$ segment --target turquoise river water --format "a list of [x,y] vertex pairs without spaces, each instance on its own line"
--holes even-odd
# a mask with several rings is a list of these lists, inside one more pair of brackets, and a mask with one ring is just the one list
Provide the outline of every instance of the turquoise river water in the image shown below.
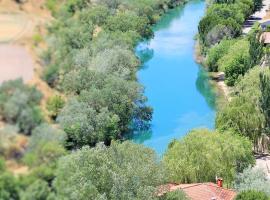
[[144,63],[137,75],[140,82],[145,88],[145,95],[148,99],[148,103],[154,110],[151,130],[137,134],[132,138],[135,142],[144,144],[152,148],[160,155],[165,151],[171,140],[183,137],[189,130],[200,127],[214,128],[215,110],[215,93],[209,84],[208,75],[201,66],[194,61],[194,47],[195,43],[194,38],[196,34],[199,21],[204,14],[205,6],[204,1],[196,1],[192,1],[183,6],[170,11],[155,25],[154,30],[155,35],[153,39],[143,42],[138,45],[136,50],[138,55]]

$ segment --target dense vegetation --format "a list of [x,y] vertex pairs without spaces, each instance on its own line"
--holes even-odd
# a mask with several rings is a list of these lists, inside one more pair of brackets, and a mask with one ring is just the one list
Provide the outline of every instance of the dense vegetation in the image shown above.
[[40,101],[42,96],[40,92],[34,87],[27,86],[23,84],[22,80],[18,79],[18,80],[11,81],[3,83],[0,87],[0,115],[3,119],[5,121],[10,124],[18,126],[19,131],[25,134],[31,134],[32,130],[42,122],[43,118],[39,107]]
[[111,1],[103,0],[92,3],[86,0],[79,0],[75,1],[68,1],[59,6],[54,5],[57,1],[48,1],[48,5],[54,12],[56,19],[52,26],[49,29],[49,47],[43,58],[49,66],[45,69],[44,78],[50,86],[54,87],[65,93],[69,97],[67,102],[62,111],[56,110],[56,112],[52,111],[52,117],[57,119],[61,126],[67,134],[68,139],[67,148],[77,148],[87,145],[93,146],[98,142],[102,141],[109,145],[112,139],[122,139],[133,127],[140,128],[147,128],[152,115],[152,109],[145,105],[146,98],[143,95],[143,87],[137,82],[135,74],[140,64],[139,60],[135,55],[133,50],[138,41],[144,38],[149,38],[153,36],[151,25],[159,19],[159,16],[169,8],[181,3],[181,1],[175,0],[163,0],[131,1],[127,0]]
[[[47,65],[43,77],[51,87],[61,92],[61,96],[52,96],[47,102],[46,107],[54,125],[44,123],[40,108],[41,94],[33,87],[24,85],[21,80],[7,82],[0,86],[0,114],[4,121],[12,125],[0,130],[0,155],[5,159],[0,159],[0,200],[45,200],[68,199],[72,200],[99,199],[131,199],[184,200],[188,199],[182,191],[170,192],[161,197],[157,197],[157,186],[169,182],[186,183],[215,181],[216,176],[224,177],[226,186],[234,186],[240,193],[236,199],[268,199],[270,184],[262,171],[251,168],[254,163],[253,150],[260,151],[267,147],[261,145],[264,136],[269,136],[270,124],[270,74],[269,70],[255,66],[260,63],[264,50],[258,39],[261,31],[254,31],[246,37],[240,37],[242,24],[247,16],[262,4],[260,0],[211,1],[206,14],[199,26],[199,38],[203,52],[206,56],[210,71],[224,71],[226,75],[226,84],[234,86],[231,101],[225,104],[218,112],[216,120],[217,131],[201,129],[192,131],[182,138],[171,142],[163,158],[159,159],[154,151],[141,145],[122,141],[132,128],[147,128],[152,115],[152,109],[145,105],[146,99],[143,95],[143,87],[136,81],[136,72],[141,63],[132,51],[139,40],[153,36],[151,25],[157,21],[162,13],[181,2],[176,0],[102,0],[94,2],[87,0],[70,0],[64,1],[48,0],[46,5],[53,13],[55,20],[49,28],[48,49],[44,55],[44,61]],[[29,167],[28,173],[15,177],[6,168],[4,160],[14,159]],[[29,137],[22,137],[16,132],[21,132]]]

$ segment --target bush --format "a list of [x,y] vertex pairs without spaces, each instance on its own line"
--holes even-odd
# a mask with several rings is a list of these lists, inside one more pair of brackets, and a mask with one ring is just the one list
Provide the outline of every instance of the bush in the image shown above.
[[3,83],[0,87],[0,113],[6,122],[13,124],[15,124],[19,127],[19,131],[20,131],[26,134],[31,134],[32,129],[39,125],[43,119],[39,106],[40,101],[42,96],[40,92],[34,87],[31,87],[23,84],[22,79],[17,79],[19,80],[10,81]]
[[50,192],[50,189],[48,183],[42,180],[37,180],[30,185],[29,185],[25,191],[21,192],[20,197],[21,200],[47,200],[47,198]]
[[47,109],[49,112],[50,117],[54,120],[56,119],[61,110],[64,106],[65,102],[61,96],[53,96],[49,98],[47,102]]
[[55,165],[55,164],[60,157],[66,155],[66,151],[63,146],[62,146],[56,142],[44,143],[41,142],[34,150],[34,151],[27,152],[24,157],[24,162],[28,165],[32,167],[37,167],[41,165]]
[[244,191],[238,194],[236,198],[236,200],[269,200],[269,199],[265,193],[253,190],[248,190],[250,191]]
[[64,146],[66,141],[66,133],[63,131],[59,129],[55,128],[48,124],[41,124],[41,125],[35,128],[29,140],[28,146],[27,149],[28,153],[30,151],[35,151],[36,148],[41,144],[54,142],[60,144]]
[[0,199],[3,200],[18,200],[19,198],[19,186],[18,182],[15,177],[11,174],[7,172],[4,172],[0,174]]
[[18,131],[16,127],[8,126],[7,126],[2,129],[2,131],[0,128],[0,155],[7,159],[16,159],[21,158],[23,154],[25,151],[27,144],[28,141],[26,137],[22,135],[17,134],[17,130]]

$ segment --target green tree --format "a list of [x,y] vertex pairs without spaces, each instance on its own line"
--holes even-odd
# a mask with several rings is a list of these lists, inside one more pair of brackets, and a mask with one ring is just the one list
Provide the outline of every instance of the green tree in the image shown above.
[[50,189],[48,183],[42,180],[36,180],[36,181],[32,183],[32,184],[28,186],[26,190],[21,192],[20,197],[21,200],[47,200],[47,198],[50,193]]
[[129,142],[125,142],[123,143],[114,143],[109,147],[100,144],[94,148],[84,147],[80,150],[64,158],[60,159],[57,171],[56,179],[54,185],[58,199],[74,199],[78,200],[91,199],[113,199],[117,200],[142,199],[155,199],[156,186],[157,186],[164,182],[165,174],[164,170],[158,161],[154,151],[143,146]]
[[170,174],[169,179],[173,182],[185,183],[200,182],[215,181],[215,176],[223,177],[227,184],[231,184],[234,179],[237,172],[241,172],[245,168],[251,164],[254,164],[254,160],[252,152],[252,145],[246,138],[228,133],[218,133],[202,129],[203,130],[194,130],[189,133],[182,139],[173,143],[166,152],[163,159],[163,162]]
[[265,117],[266,126],[267,130],[267,132],[269,132],[270,126],[270,79],[268,74],[265,74],[261,73],[260,76],[260,89],[261,93],[260,104],[262,111]]
[[260,31],[256,31],[252,32],[248,39],[249,39],[250,46],[249,50],[250,58],[250,67],[254,67],[256,65],[260,64],[260,62],[263,56],[263,45],[261,41],[259,40],[261,35]]
[[19,185],[17,179],[11,174],[7,172],[2,172],[0,176],[0,199],[3,200],[19,200]]
[[31,134],[31,131],[43,121],[42,114],[39,105],[42,95],[35,87],[31,87],[23,84],[22,79],[17,79],[19,80],[10,81],[3,83],[0,87],[0,115],[3,117],[5,121],[11,124],[15,124],[19,127],[19,131],[20,131],[26,134]]

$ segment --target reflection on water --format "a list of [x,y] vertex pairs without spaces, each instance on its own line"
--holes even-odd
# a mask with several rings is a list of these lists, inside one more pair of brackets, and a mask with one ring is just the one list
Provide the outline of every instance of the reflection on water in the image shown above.
[[215,109],[216,107],[216,98],[212,98],[216,96],[216,94],[213,88],[209,83],[209,77],[208,72],[203,68],[201,67],[199,68],[198,77],[196,81],[196,86],[198,90],[205,99],[207,103],[210,108]]
[[154,27],[155,37],[151,40],[140,43],[137,48],[137,54],[143,61],[143,65],[137,75],[138,79],[145,88],[145,94],[148,99],[148,103],[154,110],[151,130],[134,134],[132,139],[136,142],[145,144],[147,146],[152,148],[161,155],[166,149],[168,144],[175,138],[183,137],[189,130],[200,127],[214,128],[215,108],[215,95],[209,84],[207,74],[194,60],[194,37],[197,32],[197,27],[200,19],[203,15],[205,5],[203,1],[192,1],[184,6],[173,10],[163,17],[159,23]]

